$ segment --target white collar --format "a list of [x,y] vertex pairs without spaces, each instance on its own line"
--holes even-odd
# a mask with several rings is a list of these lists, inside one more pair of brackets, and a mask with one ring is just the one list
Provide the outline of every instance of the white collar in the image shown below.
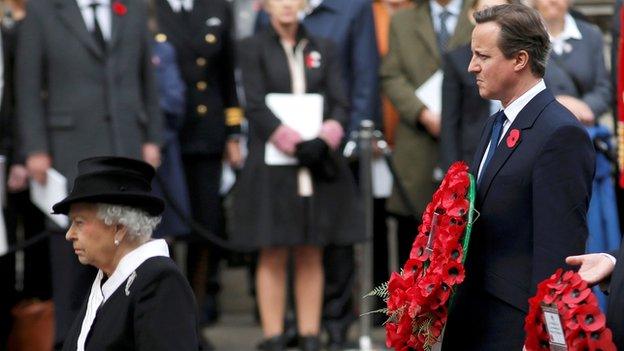
[[188,12],[192,11],[193,7],[193,0],[167,0],[170,6],[174,12],[180,12],[183,7]]
[[570,39],[582,40],[582,35],[575,20],[569,13],[564,16],[564,26],[563,30],[559,35],[555,37],[551,36],[551,41],[556,40],[560,40],[564,41]]
[[308,3],[309,8],[313,9],[319,6],[323,1],[324,0],[309,0]]
[[509,121],[509,125],[511,125],[517,116],[528,103],[538,94],[547,88],[543,79],[539,79],[541,80],[535,85],[514,101],[508,106],[504,110],[505,115]]
[[430,4],[432,17],[439,18],[439,15],[445,10],[449,12],[454,16],[458,16],[461,12],[462,0],[452,0],[445,6],[441,6],[438,2],[434,0],[429,1]]
[[110,7],[110,0],[76,0],[78,5],[80,9],[85,9],[89,7],[92,3],[97,2],[99,6]]
[[129,289],[134,279],[132,276],[136,277],[135,270],[149,258],[161,256],[169,257],[168,247],[166,241],[162,239],[157,239],[145,243],[128,253],[121,259],[113,273],[106,282],[102,286],[101,282],[104,276],[103,270],[99,270],[91,288],[84,317],[82,321],[81,330],[77,342],[77,351],[84,351],[86,339],[95,319],[98,310],[121,285],[127,279],[128,281],[125,288],[126,295],[131,294]]
[[104,301],[105,303],[108,299],[127,278],[143,263],[150,258],[160,256],[169,257],[169,250],[166,241],[162,239],[158,239],[147,242],[125,255],[118,264],[114,272],[102,286],[102,292],[104,296]]

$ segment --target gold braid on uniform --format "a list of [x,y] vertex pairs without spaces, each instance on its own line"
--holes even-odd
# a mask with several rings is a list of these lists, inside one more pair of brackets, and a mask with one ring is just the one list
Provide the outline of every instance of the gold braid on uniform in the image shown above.
[[241,108],[237,107],[232,107],[230,108],[226,108],[225,111],[226,122],[226,126],[230,127],[234,126],[238,126],[242,123],[243,117],[243,111]]

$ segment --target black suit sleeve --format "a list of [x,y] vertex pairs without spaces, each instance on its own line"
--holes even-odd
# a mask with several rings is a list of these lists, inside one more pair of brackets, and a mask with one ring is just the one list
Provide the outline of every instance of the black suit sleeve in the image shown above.
[[144,351],[189,350],[198,350],[199,346],[195,313],[196,306],[194,298],[186,280],[180,273],[172,269],[168,269],[159,274],[151,283],[141,290],[137,300],[134,318],[134,329],[136,350]]
[[460,132],[461,124],[463,88],[461,84],[461,78],[454,66],[449,55],[445,55],[443,66],[444,77],[442,87],[442,100],[441,123],[440,146],[440,165],[444,171],[454,162],[461,159],[460,151]]
[[41,27],[40,12],[36,7],[37,2],[27,2],[27,15],[20,26],[18,34],[16,60],[16,77],[17,121],[18,133],[22,151],[26,157],[33,153],[42,152],[48,153],[49,149],[44,114],[44,106],[41,96],[44,89],[44,51],[45,45],[43,37],[43,31]]
[[242,111],[240,108],[237,94],[234,70],[235,58],[235,47],[232,35],[234,22],[230,5],[226,2],[226,29],[223,35],[223,39],[222,43],[223,47],[218,58],[219,62],[217,66],[220,70],[216,73],[219,75],[219,85],[225,108],[225,123],[228,135],[233,135],[241,133]]
[[326,51],[327,69],[325,73],[326,75],[325,97],[329,100],[330,111],[326,118],[330,118],[339,122],[346,131],[349,126],[350,118],[348,114],[349,105],[342,75],[341,63],[337,54],[337,48],[331,43],[327,41]]
[[588,232],[586,220],[595,166],[595,156],[593,147],[585,130],[581,126],[567,125],[557,129],[545,143],[534,166],[533,173],[533,249],[532,286],[536,287],[538,283],[549,276],[561,267],[567,256],[583,254]]
[[272,113],[265,103],[265,97],[268,92],[266,85],[267,78],[265,73],[261,55],[261,37],[254,37],[243,40],[240,44],[239,53],[241,70],[246,102],[246,116],[252,129],[257,133],[261,140],[266,142],[281,123],[279,119]]

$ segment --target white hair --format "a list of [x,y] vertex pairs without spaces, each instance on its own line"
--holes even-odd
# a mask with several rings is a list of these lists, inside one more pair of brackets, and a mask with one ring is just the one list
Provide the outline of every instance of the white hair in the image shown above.
[[151,237],[153,231],[160,222],[161,220],[161,216],[151,216],[146,212],[142,210],[128,206],[116,205],[99,203],[97,206],[97,217],[102,220],[108,226],[119,224],[124,225],[126,228],[131,240],[136,240],[142,243],[147,242]]

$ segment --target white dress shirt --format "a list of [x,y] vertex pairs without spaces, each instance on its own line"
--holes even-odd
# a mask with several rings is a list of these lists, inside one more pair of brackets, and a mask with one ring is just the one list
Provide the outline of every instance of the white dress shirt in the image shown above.
[[[546,89],[545,82],[541,78],[539,82],[510,104],[505,108],[503,110],[507,119],[503,123],[503,129],[498,144],[500,142],[518,115],[533,98],[542,91]],[[477,179],[480,179],[483,166],[490,148],[489,142],[488,145],[482,157],[479,168]]]
[[444,10],[448,11],[451,15],[445,20],[446,28],[451,38],[453,34],[458,21],[459,16],[461,12],[462,0],[451,0],[445,7],[441,6],[438,2],[434,0],[430,0],[431,18],[432,16],[434,30],[437,34],[440,30],[441,26],[440,19],[440,15]]
[[143,263],[150,258],[160,256],[169,257],[169,251],[166,241],[162,239],[158,239],[147,242],[127,254],[121,259],[112,275],[106,280],[104,284],[101,284],[104,274],[102,270],[99,270],[91,288],[85,315],[81,328],[77,343],[77,351],[84,351],[86,339],[93,324],[98,310],[123,283],[127,280],[125,291],[126,295],[130,294],[130,289],[133,281],[136,274],[135,270]]
[[90,5],[95,2],[99,4],[96,9],[98,23],[102,32],[104,39],[108,41],[111,37],[112,19],[111,3],[110,0],[76,0],[86,26],[90,33],[94,31],[94,23],[93,12]]
[[185,11],[190,12],[192,11],[193,7],[193,0],[167,0],[170,6],[175,13],[180,12],[183,7]]

